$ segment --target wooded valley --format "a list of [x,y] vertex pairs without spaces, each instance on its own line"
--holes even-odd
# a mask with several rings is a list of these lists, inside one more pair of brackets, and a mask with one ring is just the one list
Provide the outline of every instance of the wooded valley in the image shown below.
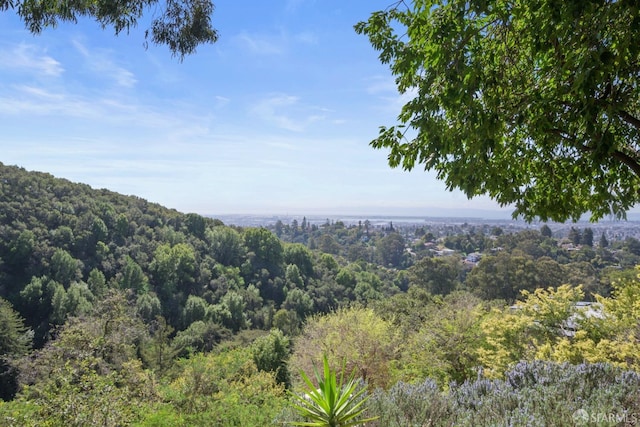
[[326,355],[332,369],[353,372],[368,396],[364,407],[369,426],[446,425],[571,425],[579,409],[607,425],[623,424],[640,413],[640,283],[635,266],[640,263],[640,242],[634,238],[618,240],[576,226],[568,236],[556,237],[548,226],[511,233],[497,227],[472,227],[447,231],[418,227],[372,227],[367,220],[349,226],[339,221],[311,225],[306,219],[264,228],[227,226],[220,221],[195,214],[184,214],[143,200],[0,164],[0,398],[0,424],[12,426],[112,426],[265,425],[301,421],[291,402],[292,393],[302,393],[301,371],[310,375]]

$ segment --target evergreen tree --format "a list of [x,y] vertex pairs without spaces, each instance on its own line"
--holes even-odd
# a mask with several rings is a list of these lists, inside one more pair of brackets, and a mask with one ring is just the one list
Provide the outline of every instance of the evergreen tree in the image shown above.
[[602,248],[605,248],[609,246],[609,243],[604,232],[602,232],[599,242],[599,246]]
[[32,334],[25,327],[21,318],[8,301],[0,298],[0,399],[4,400],[8,400],[12,398],[17,390],[17,383],[16,379],[17,373],[16,369],[10,363],[11,359],[25,354],[30,349]]
[[575,245],[579,245],[580,244],[582,240],[582,236],[580,230],[573,227],[572,226],[568,235],[568,239]]
[[581,237],[581,244],[588,246],[593,246],[593,230],[590,228],[585,228],[585,229]]

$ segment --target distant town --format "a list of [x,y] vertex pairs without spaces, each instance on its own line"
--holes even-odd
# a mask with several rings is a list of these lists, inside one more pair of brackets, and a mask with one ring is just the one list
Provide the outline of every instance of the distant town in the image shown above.
[[391,225],[398,230],[409,233],[418,228],[424,227],[436,235],[444,236],[474,231],[490,234],[492,229],[499,226],[505,234],[529,229],[538,231],[545,223],[552,231],[554,237],[561,238],[566,237],[572,228],[582,229],[589,228],[593,230],[595,236],[605,235],[610,241],[623,240],[629,237],[640,238],[640,214],[630,214],[628,220],[605,220],[595,223],[586,221],[559,223],[549,222],[528,222],[520,220],[500,218],[465,217],[395,216],[389,215],[286,215],[229,214],[227,215],[209,215],[220,220],[225,224],[246,227],[260,227],[273,228],[278,221],[284,224],[291,224],[294,220],[300,222],[305,218],[308,224],[322,225],[328,223],[342,222],[347,227],[368,221],[370,226],[375,229],[385,229]]

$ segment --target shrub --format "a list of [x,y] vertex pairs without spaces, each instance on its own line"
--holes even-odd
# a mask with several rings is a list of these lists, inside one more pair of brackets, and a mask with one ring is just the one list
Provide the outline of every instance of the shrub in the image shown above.
[[417,385],[398,383],[388,391],[378,390],[373,394],[368,406],[369,413],[380,416],[378,420],[366,425],[372,427],[393,426],[462,426],[495,425],[524,426],[577,425],[585,415],[590,417],[587,421],[597,418],[600,425],[617,425],[631,419],[629,414],[640,414],[640,374],[603,363],[574,365],[544,361],[520,362],[506,373],[504,380],[479,379],[458,385],[452,384],[447,392],[441,392],[431,379]]

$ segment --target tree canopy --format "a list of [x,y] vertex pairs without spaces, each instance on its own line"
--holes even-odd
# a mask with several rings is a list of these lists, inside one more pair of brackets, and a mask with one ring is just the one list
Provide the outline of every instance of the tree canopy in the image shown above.
[[436,172],[450,190],[461,189],[467,196],[488,195],[502,205],[515,205],[514,215],[529,219],[575,220],[588,212],[593,221],[606,216],[624,217],[627,210],[640,200],[640,43],[640,9],[634,1],[547,0],[518,1],[482,0],[426,0],[411,2],[399,1],[385,10],[373,13],[367,21],[356,24],[356,31],[367,36],[384,64],[389,64],[400,93],[411,95],[398,116],[398,124],[382,128],[372,147],[390,149],[389,165],[410,170],[418,164]]
[[54,27],[60,22],[77,22],[79,18],[86,17],[93,18],[103,29],[111,26],[117,35],[123,31],[128,32],[130,28],[136,26],[139,19],[149,12],[153,15],[150,26],[145,32],[145,46],[150,39],[153,44],[168,46],[174,56],[178,56],[182,60],[186,55],[194,53],[199,44],[217,42],[218,34],[211,24],[211,16],[215,7],[211,0],[80,0],[71,2],[16,0],[0,0],[0,11],[15,10],[31,33],[38,34],[45,28]]

